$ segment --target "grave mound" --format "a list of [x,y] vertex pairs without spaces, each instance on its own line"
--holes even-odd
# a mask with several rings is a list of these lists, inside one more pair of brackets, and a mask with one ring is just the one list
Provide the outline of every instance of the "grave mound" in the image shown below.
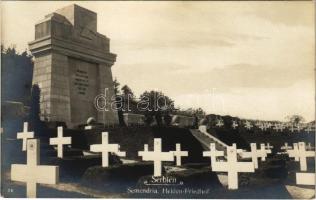
[[[55,165],[59,166],[60,171],[59,171],[61,179],[61,181],[68,182],[76,181],[80,179],[88,168],[93,166],[100,165],[101,165],[102,161],[101,156],[97,155],[91,155],[89,156],[80,156],[64,157],[63,159],[55,157],[49,157],[51,158],[45,160],[45,164]],[[122,164],[122,163],[117,156],[111,155],[109,157],[109,161],[110,165],[117,165]]]
[[120,165],[116,165],[110,166],[106,168],[99,166],[94,166],[87,169],[83,175],[81,180],[81,184],[87,187],[97,189],[108,192],[124,193],[126,192],[126,188],[131,187],[136,185],[138,180],[142,177],[153,173],[153,163],[142,162],[140,163],[135,163]]
[[92,144],[97,144],[101,143],[101,132],[105,131],[109,133],[109,143],[116,143],[120,145],[120,151],[126,151],[126,159],[142,160],[138,155],[138,151],[144,150],[144,144],[148,144],[150,152],[153,148],[153,138],[162,138],[162,151],[174,151],[176,147],[176,143],[181,143],[181,149],[184,151],[189,151],[189,157],[183,157],[182,162],[185,163],[192,163],[207,162],[207,158],[203,158],[202,155],[203,148],[199,141],[190,133],[189,129],[173,127],[117,127],[113,128],[100,129],[84,130],[78,130],[77,134],[76,131],[64,129],[65,136],[72,136],[72,147],[75,148],[85,150],[89,150],[89,146]]

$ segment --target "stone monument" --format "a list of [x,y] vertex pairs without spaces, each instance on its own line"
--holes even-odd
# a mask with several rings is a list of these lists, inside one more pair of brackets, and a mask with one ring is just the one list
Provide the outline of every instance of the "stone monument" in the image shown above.
[[[44,17],[46,18],[35,25],[35,40],[29,43],[30,50],[35,58],[33,76],[33,84],[38,84],[41,90],[40,97],[41,120],[65,122],[69,128],[80,124],[84,124],[89,117],[94,117],[98,122],[108,124],[118,124],[118,119],[117,112],[111,108],[111,98],[114,93],[112,74],[111,67],[116,60],[116,55],[110,52],[110,39],[103,35],[97,32],[97,14],[91,11],[76,5],[70,5]],[[104,93],[107,87],[106,99],[107,111],[101,111],[96,109],[94,105],[96,96]]]

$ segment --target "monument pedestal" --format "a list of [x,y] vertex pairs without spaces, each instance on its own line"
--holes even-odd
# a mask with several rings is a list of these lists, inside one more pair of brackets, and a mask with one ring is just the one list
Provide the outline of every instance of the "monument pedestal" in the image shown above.
[[[66,122],[68,127],[73,127],[80,124],[84,124],[89,117],[94,117],[98,122],[108,124],[118,124],[118,119],[117,112],[111,109],[112,96],[114,95],[111,67],[114,63],[116,59],[116,55],[110,52],[109,38],[97,32],[97,17],[96,13],[76,5],[71,5],[46,16],[45,19],[39,22],[35,26],[35,40],[29,43],[30,50],[35,57],[33,77],[33,84],[37,84],[40,89],[40,116],[42,120],[51,121]],[[103,94],[107,91],[105,95],[107,112],[96,110],[95,103],[95,99],[97,95]]]

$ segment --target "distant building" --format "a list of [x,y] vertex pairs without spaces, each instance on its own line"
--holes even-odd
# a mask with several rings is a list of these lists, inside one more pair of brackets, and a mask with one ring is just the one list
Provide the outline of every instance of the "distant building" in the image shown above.
[[195,121],[196,121],[195,117],[191,117],[182,115],[174,115],[172,116],[171,125],[181,127],[191,127],[195,125]]
[[3,120],[14,119],[20,118],[24,118],[28,116],[30,111],[30,107],[26,106],[21,102],[9,101],[4,101],[3,103],[2,101],[1,110],[2,110],[1,112],[2,116],[1,116]]
[[145,116],[141,114],[128,113],[124,113],[123,116],[123,118],[125,125],[130,126],[140,126],[145,125]]

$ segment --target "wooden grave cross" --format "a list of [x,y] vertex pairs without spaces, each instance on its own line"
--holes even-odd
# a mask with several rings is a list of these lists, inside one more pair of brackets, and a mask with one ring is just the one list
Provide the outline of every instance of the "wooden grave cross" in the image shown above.
[[218,119],[220,120],[217,120],[216,126],[218,127],[222,127],[224,124],[222,119]]
[[296,126],[296,130],[299,132],[301,129],[302,131],[302,128],[300,124],[297,124]]
[[295,161],[299,161],[299,154],[298,143],[293,143],[293,149],[292,149],[287,150],[287,152],[289,156],[290,157],[294,157],[295,159]]
[[265,132],[266,128],[265,124],[261,123],[259,127],[263,132],[264,130]]
[[277,131],[278,133],[280,129],[280,125],[279,124],[275,124],[273,128],[273,130]]
[[313,126],[309,126],[304,130],[308,133],[313,132],[314,131],[312,127]]
[[237,143],[233,143],[232,146],[234,148],[236,148],[237,150],[237,154],[239,154],[243,152],[247,152],[243,149],[237,149],[237,145],[235,144]]
[[57,145],[57,157],[62,158],[63,158],[63,145],[68,145],[72,143],[71,138],[72,137],[63,137],[63,127],[58,127],[58,128],[57,132],[58,130],[57,137],[55,138],[50,138],[50,145]]
[[270,143],[267,143],[266,149],[270,150],[273,149],[273,146],[270,146]]
[[232,145],[234,146],[228,146],[227,149],[227,161],[225,162],[212,162],[212,171],[221,172],[227,172],[228,174],[228,189],[238,189],[238,173],[241,172],[254,172],[254,166],[253,162],[238,162],[237,159],[237,153],[236,146]]
[[211,164],[213,164],[213,162],[216,162],[216,158],[219,157],[224,156],[224,151],[218,151],[217,152],[215,143],[210,143],[210,151],[203,151],[203,157],[210,157],[211,159]]
[[267,154],[271,154],[272,153],[271,149],[268,149],[266,148],[264,143],[261,143],[260,146],[260,151],[261,151],[263,156],[261,158],[262,161],[265,161],[265,159],[267,156]]
[[15,181],[26,182],[27,198],[34,198],[37,196],[36,193],[37,184],[57,184],[59,180],[59,166],[40,165],[40,143],[38,139],[28,139],[27,142],[27,161],[26,165],[22,164],[12,164],[11,169],[11,180]]
[[267,128],[271,128],[272,127],[272,123],[268,122],[267,124],[266,122],[266,126]]
[[292,124],[290,128],[290,130],[292,133],[296,131],[297,130],[298,132],[298,130],[294,124]]
[[287,145],[289,144],[286,142],[285,142],[284,146],[281,147],[281,150],[285,150],[286,151],[292,149],[292,147]]
[[312,150],[312,147],[310,141],[306,147],[306,150]]
[[181,151],[181,144],[179,143],[176,144],[176,149],[175,151],[171,151],[174,155],[176,158],[176,166],[181,166],[182,162],[181,157],[187,157],[188,155],[188,151]]
[[154,163],[154,176],[156,176],[157,177],[162,175],[162,162],[165,161],[174,161],[174,154],[171,152],[162,152],[162,147],[161,138],[154,138],[154,151],[148,151],[148,145],[146,150],[146,146],[144,146],[144,151],[140,151],[139,150],[138,155],[142,157],[142,160],[147,161],[153,161]]
[[299,142],[298,145],[298,152],[299,156],[300,166],[301,171],[307,171],[307,158],[310,157],[315,157],[315,151],[306,151],[305,143],[303,142]]
[[17,139],[22,139],[22,151],[26,151],[27,138],[28,139],[34,138],[34,132],[28,132],[28,122],[24,122],[23,127],[23,132],[18,132],[17,135]]
[[238,125],[236,121],[233,121],[232,125],[233,129],[237,129],[235,128],[239,126]]
[[250,130],[253,126],[249,121],[246,121],[245,124],[246,129]]
[[280,124],[279,125],[279,129],[282,133],[285,128],[284,124],[282,123]]
[[109,153],[114,153],[119,156],[121,157],[125,157],[126,156],[126,152],[124,152],[120,151],[120,145],[116,144],[109,144],[108,132],[102,132],[102,143],[100,144],[96,144],[90,145],[90,151],[95,152],[101,152],[102,154],[102,167],[108,167],[109,165]]
[[251,151],[249,152],[242,152],[238,154],[243,158],[252,158],[252,161],[254,165],[255,170],[256,169],[258,169],[258,158],[259,158],[263,161],[265,161],[265,159],[267,156],[267,150],[265,148],[264,144],[261,144],[261,149],[257,149],[256,144],[257,143],[252,143],[250,144],[251,148]]

